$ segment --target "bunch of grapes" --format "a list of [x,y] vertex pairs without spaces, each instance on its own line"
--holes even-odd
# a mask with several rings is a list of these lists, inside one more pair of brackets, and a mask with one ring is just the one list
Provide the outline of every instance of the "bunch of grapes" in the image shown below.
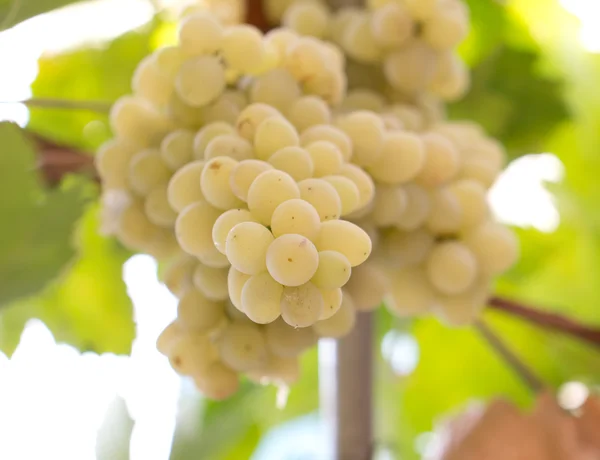
[[[133,94],[116,102],[110,115],[115,138],[101,148],[96,161],[103,185],[103,229],[133,250],[148,253],[166,264],[163,281],[179,300],[177,319],[162,332],[156,345],[180,374],[190,376],[206,396],[223,400],[237,390],[241,374],[257,382],[288,386],[299,378],[299,357],[322,337],[339,338],[353,330],[357,311],[372,311],[383,303],[400,316],[433,313],[453,324],[466,324],[485,304],[492,278],[507,269],[517,257],[517,245],[510,231],[493,221],[486,202],[486,192],[504,166],[504,150],[475,124],[444,121],[443,103],[428,92],[431,84],[398,88],[391,79],[379,88],[354,86],[348,91],[349,57],[385,71],[389,55],[414,56],[406,47],[432,46],[440,56],[458,43],[442,47],[427,28],[448,29],[467,18],[465,7],[457,0],[435,2],[373,1],[368,10],[341,11],[332,16],[318,1],[292,1],[282,13],[284,26],[263,34],[253,26],[240,24],[239,2],[213,0],[186,10],[180,24],[178,45],[160,49],[142,61],[133,76]],[[395,21],[404,14],[410,24],[402,41],[386,19],[388,14]],[[377,60],[364,57],[358,50],[365,46],[367,34],[377,50]],[[412,69],[412,58],[396,58]],[[336,35],[346,37],[338,47]],[[424,80],[417,72],[413,80]]]

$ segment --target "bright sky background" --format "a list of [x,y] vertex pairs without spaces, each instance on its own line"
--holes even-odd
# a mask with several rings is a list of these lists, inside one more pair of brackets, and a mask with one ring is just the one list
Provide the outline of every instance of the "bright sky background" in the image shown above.
[[[175,300],[156,279],[156,263],[148,256],[135,256],[124,266],[124,277],[134,304],[138,331],[131,358],[109,355],[81,354],[70,346],[56,344],[49,330],[39,321],[30,322],[22,336],[21,343],[10,361],[0,352],[0,458],[10,460],[94,460],[96,434],[109,406],[117,395],[125,399],[131,417],[136,421],[130,448],[131,460],[168,460],[181,382],[154,347],[156,336],[175,316]],[[33,19],[0,34],[0,60],[4,69],[0,74],[0,101],[14,101],[31,97],[30,86],[37,74],[37,60],[43,52],[64,50],[88,42],[107,40],[148,22],[154,13],[152,2],[148,0],[93,0]],[[563,167],[557,158],[550,154],[524,156],[512,164],[489,193],[495,214],[503,221],[522,226],[533,226],[542,231],[551,231],[557,227],[559,218],[552,196],[543,186],[544,181],[556,182],[562,179]],[[301,447],[319,449],[319,428],[314,418],[308,417],[282,428],[267,438],[253,460],[284,460],[286,453],[298,453]],[[397,374],[408,375],[418,363],[419,346],[411,336],[391,331],[382,343],[382,353]],[[600,2],[595,0],[562,0],[563,6],[581,19],[581,44],[590,52],[600,52]],[[0,104],[0,120],[9,119],[24,125],[28,122],[28,110],[20,104]],[[282,438],[286,439],[285,448],[281,443]],[[570,386],[571,393],[579,388]],[[290,438],[297,441],[290,446]]]

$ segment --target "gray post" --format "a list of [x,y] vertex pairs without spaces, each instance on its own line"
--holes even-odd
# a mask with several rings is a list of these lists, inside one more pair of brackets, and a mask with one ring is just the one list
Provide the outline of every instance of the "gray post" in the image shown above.
[[330,442],[328,459],[337,460],[371,460],[374,446],[373,437],[373,387],[372,383],[373,367],[373,313],[359,313],[354,331],[342,340],[322,340],[319,346],[319,360],[321,404],[322,415],[327,428],[327,438]]

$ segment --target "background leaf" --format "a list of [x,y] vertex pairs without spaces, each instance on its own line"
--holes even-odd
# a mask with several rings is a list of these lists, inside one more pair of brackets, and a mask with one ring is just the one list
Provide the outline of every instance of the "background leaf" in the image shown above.
[[11,27],[25,20],[40,14],[80,1],[81,0],[0,0],[0,30]]

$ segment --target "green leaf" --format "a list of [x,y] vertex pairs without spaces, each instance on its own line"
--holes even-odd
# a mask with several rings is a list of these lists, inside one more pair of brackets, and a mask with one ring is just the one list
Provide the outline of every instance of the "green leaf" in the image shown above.
[[0,196],[5,197],[0,202],[0,219],[3,223],[0,232],[0,307],[5,306],[16,299],[36,293],[59,274],[75,253],[71,240],[72,229],[84,210],[86,190],[86,185],[80,182],[75,182],[61,189],[45,193],[38,181],[35,163],[35,154],[33,148],[25,139],[20,129],[15,125],[8,123],[0,123],[0,139],[3,145],[3,152],[0,156]]
[[80,1],[81,0],[0,0],[0,30],[11,27],[25,20],[40,14]]

